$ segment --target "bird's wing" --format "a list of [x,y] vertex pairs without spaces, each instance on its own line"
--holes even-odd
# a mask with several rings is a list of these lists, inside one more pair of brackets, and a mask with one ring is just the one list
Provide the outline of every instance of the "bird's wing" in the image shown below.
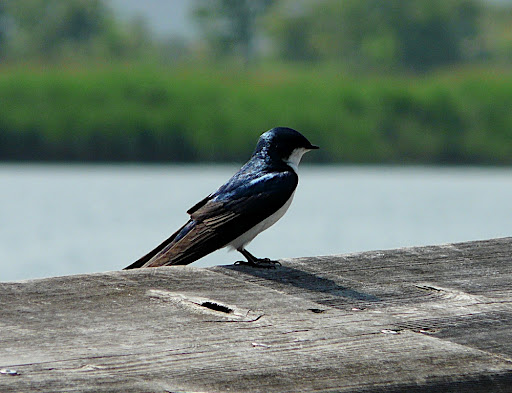
[[153,254],[142,263],[135,267],[151,267],[169,265],[181,265],[190,263],[224,246],[247,231],[282,207],[294,192],[298,182],[298,177],[292,170],[278,173],[269,173],[254,177],[247,181],[236,182],[227,187],[222,187],[189,210],[191,220],[177,232],[148,255]]

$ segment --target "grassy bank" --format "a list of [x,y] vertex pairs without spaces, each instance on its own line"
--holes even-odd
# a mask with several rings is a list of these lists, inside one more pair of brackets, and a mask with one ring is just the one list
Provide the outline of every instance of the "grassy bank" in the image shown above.
[[286,125],[300,130],[323,149],[309,159],[325,162],[378,162],[512,164],[512,75],[478,71],[409,78],[344,77],[332,72],[311,72],[296,70],[257,71],[250,73],[137,67],[97,68],[91,69],[25,69],[5,68],[0,70],[0,160],[113,161],[243,161],[252,149],[260,133],[276,125]]

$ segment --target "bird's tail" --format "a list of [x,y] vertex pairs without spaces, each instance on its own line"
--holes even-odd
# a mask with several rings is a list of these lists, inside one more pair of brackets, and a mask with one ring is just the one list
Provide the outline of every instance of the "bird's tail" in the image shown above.
[[134,269],[142,267],[154,257],[158,255],[161,251],[165,249],[174,242],[176,238],[185,227],[190,224],[190,220],[189,222],[179,229],[174,233],[167,239],[154,249],[139,259],[123,269],[124,270]]

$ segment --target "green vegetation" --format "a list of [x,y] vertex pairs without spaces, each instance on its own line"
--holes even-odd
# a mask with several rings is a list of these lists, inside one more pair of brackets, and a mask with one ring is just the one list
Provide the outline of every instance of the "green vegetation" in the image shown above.
[[54,63],[74,61],[88,61],[99,59],[131,60],[151,56],[159,59],[158,52],[164,50],[165,45],[156,42],[151,35],[147,26],[143,20],[137,19],[126,22],[117,19],[105,0],[1,0],[0,5],[0,61],[13,63],[29,61],[33,62]]
[[0,160],[113,161],[244,161],[260,133],[274,126],[290,126],[303,132],[323,149],[308,159],[324,162],[452,163],[512,164],[512,74],[494,73],[490,70],[463,71],[425,76],[376,78],[370,76],[348,77],[329,69],[306,70],[287,67],[248,72],[226,72],[201,69],[167,69],[156,67],[124,67],[40,69],[2,68],[0,79]]
[[[301,12],[294,6],[295,12],[290,12],[290,1],[277,1],[268,18],[268,22],[272,36],[277,45],[279,54],[282,58],[295,61],[334,61],[352,70],[385,69],[398,71],[423,72],[452,64],[467,64],[484,57],[486,47],[482,44],[480,23],[484,9],[491,9],[477,0],[319,0],[305,2]],[[500,33],[496,29],[495,37]]]
[[[141,16],[130,19],[121,16],[118,9],[111,7],[112,2],[105,0],[1,0],[0,5],[0,62],[7,64],[34,61],[47,64],[64,64],[70,62],[112,61],[135,62],[145,59],[154,63],[174,65],[184,60],[204,63],[213,61],[226,64],[243,64],[246,68],[257,67],[263,61],[284,61],[296,64],[335,64],[340,68],[354,72],[398,72],[421,73],[435,71],[442,67],[481,64],[510,64],[512,57],[511,23],[512,19],[512,6],[511,1],[453,0],[194,0],[189,2],[191,21],[195,22],[196,34],[185,37],[165,37],[153,34],[150,21]],[[154,3],[147,7],[159,7]]]
[[445,163],[512,164],[512,46],[511,33],[512,7],[509,3],[474,0],[302,0],[194,0],[191,17],[196,21],[198,36],[175,38],[154,35],[144,18],[121,19],[106,0],[0,0],[0,160],[103,161],[243,161],[261,132],[281,124],[301,130],[323,149],[309,159],[321,162]]

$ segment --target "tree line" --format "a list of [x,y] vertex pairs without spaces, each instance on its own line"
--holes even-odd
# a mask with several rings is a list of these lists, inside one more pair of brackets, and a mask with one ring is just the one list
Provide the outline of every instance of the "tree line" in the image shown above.
[[153,35],[146,21],[141,17],[126,21],[119,19],[104,0],[33,0],[29,1],[3,0],[0,4],[0,62],[26,61],[57,62],[67,61],[102,60],[173,62],[185,60],[191,61],[241,63],[247,66],[273,61],[310,64],[331,63],[347,71],[393,71],[417,73],[451,65],[488,62],[506,64],[512,60],[512,46],[509,27],[512,22],[512,7],[509,2],[497,2],[478,0],[193,0],[191,16],[200,34],[198,39],[161,38]]

